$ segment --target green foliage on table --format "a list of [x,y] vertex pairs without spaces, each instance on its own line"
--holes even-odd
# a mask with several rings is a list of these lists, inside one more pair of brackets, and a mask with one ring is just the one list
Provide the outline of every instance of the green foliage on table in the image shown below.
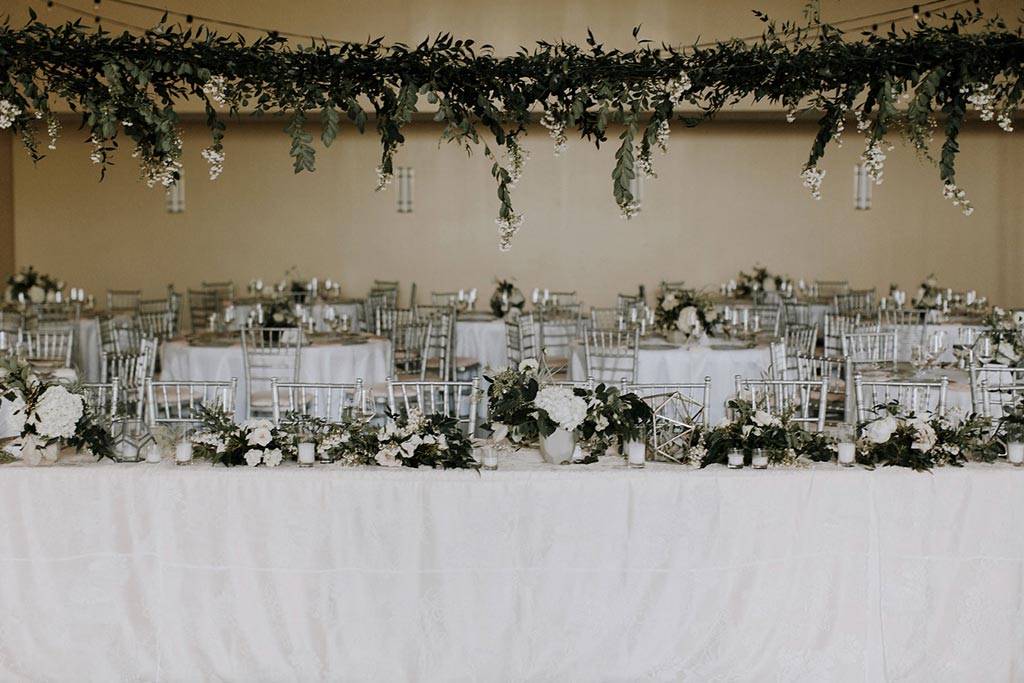
[[[956,184],[955,163],[969,105],[981,110],[982,117],[1007,129],[1024,91],[1018,77],[1024,51],[1020,33],[976,10],[936,14],[935,24],[922,20],[909,29],[850,34],[820,21],[815,2],[809,5],[806,25],[778,24],[757,12],[765,27],[760,38],[678,47],[644,41],[635,28],[636,48],[627,51],[608,49],[590,33],[584,45],[542,42],[505,57],[495,56],[492,47],[442,34],[415,45],[316,41],[296,46],[275,32],[251,42],[240,36],[222,36],[207,28],[164,24],[138,35],[108,32],[80,21],[50,27],[35,18],[21,28],[0,25],[0,125],[10,126],[34,159],[42,158],[40,137],[54,145],[62,127],[50,106],[60,100],[79,113],[102,176],[120,148],[127,147],[139,158],[148,184],[171,185],[179,178],[182,148],[177,103],[190,97],[202,103],[211,139],[206,155],[214,178],[223,164],[225,120],[248,108],[256,115],[286,116],[294,172],[314,171],[317,151],[311,130],[318,125],[325,148],[346,132],[342,115],[361,134],[371,121],[381,144],[377,186],[386,187],[392,176],[394,155],[405,140],[403,130],[425,99],[441,128],[441,139],[469,150],[482,144],[496,182],[503,241],[523,223],[510,198],[522,169],[521,142],[533,123],[541,117],[560,150],[570,130],[599,147],[613,135],[619,138],[611,180],[616,203],[626,217],[637,212],[629,181],[643,173],[653,173],[652,149],[665,147],[671,123],[697,126],[739,100],[777,103],[818,123],[805,166],[805,182],[814,192],[827,146],[839,141],[849,114],[857,118],[867,153],[893,133],[903,135],[925,159],[936,159],[945,194],[968,213],[971,205]],[[935,155],[928,144],[941,116],[941,150]],[[502,147],[511,161],[506,167],[500,159]]]
[[789,464],[802,456],[815,461],[826,461],[831,459],[831,450],[834,440],[830,436],[810,432],[791,420],[796,411],[792,407],[778,415],[772,415],[764,411],[755,409],[750,401],[734,398],[728,402],[727,407],[730,417],[723,419],[704,436],[706,451],[700,463],[702,468],[712,464],[727,464],[729,450],[737,449],[743,451],[748,464],[753,449],[763,449],[771,464]]
[[593,390],[575,389],[577,393],[587,399],[589,406],[586,418],[578,429],[581,438],[587,445],[591,456],[602,456],[615,441],[624,444],[629,441],[643,441],[653,427],[653,413],[651,407],[635,393],[624,393],[614,386],[600,383]]

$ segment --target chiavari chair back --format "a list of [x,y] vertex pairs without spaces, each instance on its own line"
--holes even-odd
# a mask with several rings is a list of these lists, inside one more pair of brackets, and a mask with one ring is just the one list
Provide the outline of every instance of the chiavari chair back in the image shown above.
[[242,327],[241,333],[245,378],[245,397],[249,418],[259,414],[269,416],[272,412],[271,380],[275,378],[286,382],[297,382],[299,378],[303,332],[297,328],[254,327],[248,328]]
[[374,405],[361,379],[353,383],[321,383],[281,382],[275,378],[271,380],[272,412],[275,424],[292,423],[302,423],[311,420],[322,420],[334,423],[338,423],[349,417],[373,415]]
[[192,332],[195,333],[205,328],[209,323],[210,317],[218,314],[221,309],[221,298],[217,291],[204,289],[197,290],[189,289],[188,294],[189,315]]
[[833,307],[835,313],[848,316],[859,314],[863,316],[873,316],[875,311],[876,303],[875,288],[861,290],[850,290],[846,293],[842,294],[835,294],[833,301]]
[[787,328],[792,325],[809,325],[813,324],[813,319],[811,309],[809,304],[796,302],[791,300],[788,300],[783,303],[783,314],[785,327]]
[[814,280],[812,283],[812,289],[820,299],[833,300],[836,295],[844,295],[850,292],[848,280]]
[[146,415],[149,425],[196,425],[198,421],[197,409],[201,406],[223,410],[233,420],[236,410],[237,378],[232,377],[229,381],[157,381],[150,379],[145,382],[146,406]]
[[390,376],[403,381],[418,381],[423,378],[425,371],[425,361],[427,350],[427,343],[430,338],[433,321],[410,318],[394,324],[389,333],[392,353],[390,366],[391,370]]
[[981,365],[973,363],[968,367],[971,392],[972,411],[978,414],[996,420],[1002,417],[1005,411],[1019,403],[1024,394],[1024,367],[1013,367],[987,364]]
[[411,409],[418,408],[424,415],[439,414],[457,419],[465,434],[470,437],[475,436],[479,418],[481,392],[479,388],[479,377],[468,381],[395,381],[389,377],[387,385],[389,410],[394,415],[407,415]]
[[106,296],[107,302],[107,312],[111,314],[134,314],[138,311],[141,300],[141,290],[107,290]]
[[635,394],[647,403],[653,414],[653,426],[648,440],[655,457],[677,462],[684,462],[688,450],[695,445],[701,429],[709,426],[709,413],[711,378],[706,376],[702,383],[646,384],[622,383],[621,391]]
[[625,381],[631,383],[635,382],[639,347],[639,329],[617,331],[587,330],[584,334],[586,373],[587,377],[605,383]]
[[885,365],[889,365],[895,370],[898,358],[898,331],[892,331],[846,334],[842,336],[842,355],[847,358],[854,368],[865,365],[871,365],[880,368]]
[[111,419],[118,417],[120,410],[119,382],[116,376],[110,382],[92,383],[84,383],[80,385],[85,402],[90,408],[94,414]]
[[817,325],[805,325],[793,323],[786,326],[784,337],[786,342],[786,351],[788,356],[794,356],[802,354],[807,355],[813,355],[817,342]]
[[788,416],[791,423],[800,425],[807,429],[820,432],[824,430],[826,415],[826,400],[828,389],[828,379],[807,380],[746,379],[736,376],[736,394],[739,399],[749,401],[753,409],[763,411],[773,416]]
[[506,348],[508,362],[512,365],[517,367],[524,359],[537,359],[536,330],[533,314],[522,314],[515,320],[505,318]]
[[72,353],[75,335],[75,328],[68,326],[57,328],[31,330],[19,329],[17,346],[19,353],[30,363],[43,369],[72,368]]
[[831,357],[801,354],[796,356],[796,378],[803,381],[819,381],[824,378],[828,380],[828,394],[826,398],[826,414],[828,418],[849,423],[854,422],[854,400],[851,382],[847,381],[849,366],[847,359],[840,357]]
[[569,366],[569,355],[571,344],[579,339],[581,330],[581,306],[577,304],[542,307],[538,312],[539,345],[543,363],[553,375],[567,374]]
[[894,401],[898,403],[901,416],[913,414],[919,416],[929,414],[940,416],[945,415],[948,383],[948,378],[944,376],[936,381],[868,381],[858,372],[854,377],[854,386],[856,413],[858,422],[866,422],[879,416],[875,409]]
[[590,312],[590,329],[604,331],[619,331],[625,329],[628,312],[624,315],[623,311],[618,308],[605,308],[591,307]]
[[122,402],[130,413],[136,413],[141,419],[145,382],[153,378],[158,344],[157,339],[142,339],[136,349],[123,352],[113,352],[101,351],[101,382],[118,381]]

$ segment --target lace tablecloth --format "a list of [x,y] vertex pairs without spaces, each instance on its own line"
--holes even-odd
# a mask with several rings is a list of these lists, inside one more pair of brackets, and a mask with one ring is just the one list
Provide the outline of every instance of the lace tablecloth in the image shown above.
[[[362,379],[368,387],[385,383],[390,368],[390,341],[375,340],[359,344],[314,344],[302,347],[299,374],[301,381],[347,383]],[[246,415],[244,360],[240,344],[223,347],[193,346],[184,341],[174,341],[161,345],[162,380],[227,380],[236,376],[239,381],[236,405],[239,417]]]
[[695,470],[662,464],[631,471],[610,457],[597,466],[547,466],[529,452],[506,459],[498,472],[349,469],[338,467],[258,469],[106,464],[35,469],[14,465],[0,466],[0,496],[5,510],[0,539],[0,680],[74,681],[807,681],[1011,681],[1024,669],[1024,472],[1003,464],[919,473],[893,468],[873,472],[829,466],[761,471]]

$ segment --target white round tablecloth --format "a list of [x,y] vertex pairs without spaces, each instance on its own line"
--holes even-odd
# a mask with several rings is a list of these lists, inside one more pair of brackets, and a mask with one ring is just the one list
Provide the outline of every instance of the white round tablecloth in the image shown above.
[[[301,382],[352,383],[361,378],[367,386],[384,383],[390,369],[390,342],[385,340],[374,340],[360,344],[313,344],[302,348],[299,376]],[[236,406],[238,416],[246,416],[244,363],[241,345],[214,347],[195,346],[183,341],[173,341],[163,345],[161,349],[162,370],[161,380],[228,380],[233,377],[239,378]]]
[[[640,348],[636,382],[656,384],[703,382],[705,377],[711,377],[711,397],[708,412],[712,424],[725,415],[725,402],[735,394],[735,377],[760,378],[766,373],[770,364],[770,350],[766,347],[744,348],[713,348],[708,344],[659,349]],[[570,377],[574,380],[586,380],[584,348],[578,344],[572,347]]]
[[508,362],[504,324],[504,320],[498,319],[491,321],[457,321],[455,335],[456,356],[474,358],[480,362],[483,368],[504,368]]

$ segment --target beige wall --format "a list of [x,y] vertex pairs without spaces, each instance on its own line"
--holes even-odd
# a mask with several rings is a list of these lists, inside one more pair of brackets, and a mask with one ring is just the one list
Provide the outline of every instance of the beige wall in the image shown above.
[[[956,289],[974,287],[1008,304],[1024,305],[1018,233],[1023,132],[1007,135],[974,119],[961,139],[960,180],[978,207],[970,219],[942,199],[936,170],[899,145],[888,157],[884,185],[875,189],[874,208],[864,213],[853,210],[852,170],[860,150],[850,125],[845,147],[828,151],[823,200],[812,201],[798,177],[814,133],[812,125],[786,125],[778,113],[767,122],[713,122],[693,131],[675,126],[668,156],[656,158],[659,179],[646,182],[644,212],[630,223],[620,219],[610,192],[614,147],[599,150],[577,141],[561,159],[553,159],[545,130],[535,130],[527,143],[532,155],[514,201],[527,220],[510,254],[498,254],[494,220],[497,204],[488,164],[478,151],[471,159],[454,146],[439,146],[433,124],[412,125],[396,163],[416,168],[415,213],[397,214],[394,191],[372,192],[380,149],[372,135],[361,137],[348,127],[332,149],[320,152],[316,174],[292,175],[283,121],[229,123],[224,176],[210,183],[199,150],[208,143],[200,124],[185,125],[186,213],[168,215],[163,191],[146,189],[126,152],[102,183],[71,120],[58,149],[36,167],[17,149],[12,167],[17,265],[33,265],[98,293],[109,287],[140,287],[155,297],[172,281],[181,289],[206,278],[277,279],[293,264],[305,275],[340,278],[348,294],[361,294],[374,277],[416,281],[424,298],[429,290],[476,287],[489,292],[493,277],[516,277],[521,287],[577,288],[588,304],[609,304],[616,293],[669,278],[712,285],[757,262],[796,277],[845,277],[862,286],[914,285],[931,272]],[[174,9],[282,29],[359,40],[371,35],[412,42],[441,31],[492,43],[503,53],[541,38],[583,40],[587,26],[610,44],[628,48],[632,26],[643,23],[645,36],[670,43],[755,34],[762,29],[746,2],[575,0],[473,1],[342,3],[317,0],[301,3],[179,0]],[[887,0],[853,3],[823,2],[824,18],[835,21],[892,7]],[[103,2],[103,13],[144,26],[157,20],[152,13]],[[756,4],[779,19],[799,19],[802,3],[771,0]],[[20,21],[28,4],[21,0],[0,1]],[[982,6],[1014,16],[1015,3],[985,1]],[[57,9],[43,18],[61,21],[69,17]]]
[[332,149],[320,153],[317,173],[293,175],[287,155],[288,143],[279,123],[245,123],[228,128],[226,172],[211,183],[198,151],[207,143],[200,124],[185,127],[186,212],[168,214],[163,191],[139,184],[133,160],[123,154],[102,183],[85,145],[69,139],[37,166],[22,154],[15,155],[15,220],[18,266],[30,264],[98,293],[109,287],[139,287],[156,296],[171,282],[182,288],[213,278],[231,278],[243,285],[251,278],[277,279],[293,264],[305,275],[340,279],[348,294],[362,294],[374,277],[416,282],[423,297],[429,290],[476,287],[489,292],[493,277],[515,277],[523,288],[577,289],[588,304],[609,304],[616,293],[665,279],[683,279],[694,284],[716,283],[757,262],[795,277],[848,278],[857,285],[885,287],[892,281],[910,288],[932,271],[949,287],[976,288],[1010,304],[1022,304],[1018,232],[1020,167],[1024,152],[1018,133],[1008,135],[976,123],[963,136],[959,178],[977,206],[969,219],[942,198],[936,170],[900,146],[888,155],[883,186],[876,187],[872,211],[853,210],[852,169],[858,155],[854,138],[828,155],[822,201],[812,200],[797,176],[814,132],[809,124],[719,122],[696,129],[674,128],[668,155],[656,157],[658,179],[645,182],[643,214],[629,222],[620,219],[610,192],[613,151],[574,142],[561,158],[553,158],[547,132],[538,128],[526,141],[532,156],[513,200],[527,218],[510,254],[498,253],[494,217],[497,205],[488,165],[479,153],[469,158],[455,146],[438,147],[436,126],[414,125],[396,163],[416,169],[414,214],[397,214],[394,189],[373,193],[378,150],[376,140],[347,128]]
[[0,134],[0,286],[15,269],[15,261],[13,187],[12,136],[8,130]]

